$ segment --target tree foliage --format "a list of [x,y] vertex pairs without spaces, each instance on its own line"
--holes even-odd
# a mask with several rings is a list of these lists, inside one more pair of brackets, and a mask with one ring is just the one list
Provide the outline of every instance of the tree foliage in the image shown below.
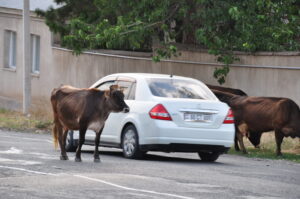
[[299,50],[300,26],[300,2],[296,0],[249,0],[245,1],[227,0],[216,1],[212,0],[133,0],[55,0],[61,7],[55,9],[51,8],[46,11],[36,10],[38,14],[45,17],[47,24],[53,32],[58,33],[62,36],[62,44],[78,53],[86,49],[116,49],[142,51],[152,51],[154,41],[160,41],[153,60],[158,61],[163,58],[169,58],[177,54],[176,43],[199,45],[203,48],[207,48],[209,53],[216,55],[218,61],[224,63],[224,67],[215,69],[214,77],[218,79],[220,84],[224,83],[229,70],[229,65],[238,59],[234,56],[234,51],[256,52],[261,51],[292,51]]

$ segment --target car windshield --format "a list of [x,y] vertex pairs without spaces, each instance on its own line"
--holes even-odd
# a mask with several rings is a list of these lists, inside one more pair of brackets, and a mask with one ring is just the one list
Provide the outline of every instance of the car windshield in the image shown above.
[[148,78],[147,80],[149,87],[151,91],[154,96],[170,98],[179,98],[200,99],[213,100],[217,100],[217,99],[214,95],[203,83],[196,81],[179,79],[169,78],[166,79],[162,78]]

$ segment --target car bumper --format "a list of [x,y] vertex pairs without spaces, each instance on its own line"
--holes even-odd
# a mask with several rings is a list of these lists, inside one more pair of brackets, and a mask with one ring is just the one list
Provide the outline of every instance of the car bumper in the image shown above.
[[230,148],[234,142],[234,138],[235,130],[233,124],[222,124],[218,129],[198,128],[194,128],[180,127],[173,123],[169,121],[155,121],[155,123],[150,127],[139,132],[145,132],[140,138],[140,145],[172,145],[177,144],[182,145],[186,144],[191,145],[215,146],[219,146],[227,148]]
[[221,153],[219,154],[225,153],[231,148],[217,145],[209,145],[189,144],[154,144],[152,145],[142,145],[140,146],[140,150],[145,151],[154,151],[173,152],[216,152]]

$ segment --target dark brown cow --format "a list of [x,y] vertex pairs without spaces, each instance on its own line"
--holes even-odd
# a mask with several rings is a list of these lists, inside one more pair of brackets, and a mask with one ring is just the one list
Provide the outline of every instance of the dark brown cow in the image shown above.
[[[259,136],[259,138],[256,137],[258,136],[253,136],[258,134],[254,134],[252,135],[252,132],[246,132],[246,128],[248,130],[247,126],[244,125],[246,124],[240,124],[240,128],[236,122],[235,123],[235,132],[234,146],[236,151],[240,151],[240,148],[238,142],[240,143],[241,148],[244,149],[245,149],[243,142],[239,142],[239,141],[243,139],[244,136],[246,136],[255,147],[259,147],[258,146],[260,142],[260,138],[262,136]],[[230,106],[230,103],[231,99],[239,95],[234,94],[232,93],[224,92],[219,90],[211,89],[215,95],[216,95],[219,100],[226,103]],[[244,153],[247,151],[243,150]],[[263,134],[261,133],[260,133],[260,135]],[[253,138],[255,137],[255,139]]]
[[[237,135],[246,135],[250,132],[266,132],[274,130],[275,131],[275,135],[277,147],[276,152],[277,155],[282,155],[281,150],[281,145],[283,138],[289,136],[293,138],[300,137],[300,111],[299,107],[295,102],[290,99],[286,98],[264,97],[255,97],[237,96],[233,96],[230,94],[223,94],[223,99],[228,101],[229,106],[231,107],[234,114],[237,133]],[[238,136],[239,142],[242,148],[243,152],[247,153],[243,143],[242,136]]]
[[217,86],[208,84],[206,84],[210,89],[219,91],[224,92],[225,92],[241,96],[247,96],[247,94],[243,91],[239,89],[232,88],[226,87]]
[[129,108],[124,101],[124,93],[118,89],[117,85],[112,85],[108,91],[101,91],[97,89],[80,89],[69,86],[62,86],[59,88],[53,90],[51,94],[51,100],[54,116],[54,124],[53,133],[55,148],[59,142],[61,153],[60,160],[68,160],[68,157],[66,153],[65,147],[68,130],[79,130],[79,144],[76,153],[75,162],[81,162],[81,148],[85,140],[86,129],[90,129],[96,131],[95,143],[94,162],[100,162],[98,147],[100,140],[100,136],[104,127],[105,122],[111,112],[122,112],[120,111],[128,112]]
[[[216,86],[207,84],[207,85],[214,93],[218,98],[219,100],[224,102],[228,104],[228,100],[230,100],[225,98],[229,98],[224,96],[223,92],[235,95],[242,96],[248,96],[245,92],[239,89],[237,89],[226,87]],[[247,136],[250,142],[257,148],[259,148],[260,140],[261,136],[263,132],[250,132],[245,136]],[[238,136],[236,133],[235,140],[235,147],[236,151],[240,151],[240,148],[238,144]],[[218,92],[221,91],[222,93]],[[230,98],[233,97],[232,95]]]

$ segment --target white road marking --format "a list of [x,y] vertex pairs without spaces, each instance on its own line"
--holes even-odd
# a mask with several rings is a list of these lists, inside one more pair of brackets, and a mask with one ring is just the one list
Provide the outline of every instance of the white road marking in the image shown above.
[[[97,179],[84,176],[80,175],[72,175],[72,176],[89,180],[102,183],[108,185],[122,189],[132,191],[145,193],[150,194],[154,194],[158,195],[167,196],[175,198],[188,199],[195,199],[193,198],[184,196],[173,194],[159,192],[147,190],[139,189],[132,188],[123,186],[109,182],[102,180]],[[37,171],[21,168],[16,167],[4,166],[0,165],[0,168],[10,169],[20,171],[37,174],[41,175],[58,176],[62,175],[65,173],[56,174],[43,172]]]
[[[8,150],[4,151],[0,151],[0,154],[8,154],[29,155],[33,155],[38,157],[36,158],[43,159],[48,159],[46,160],[53,159],[57,159],[57,156],[47,154],[43,153],[33,152],[26,153],[22,150],[14,147],[12,147]],[[13,162],[15,164],[21,163],[19,164],[23,165],[27,165],[42,164],[41,162],[29,161],[24,160],[20,160],[4,159],[0,157],[0,162]]]
[[11,147],[9,150],[5,151],[0,151],[0,154],[19,154],[23,153],[23,151],[14,147]]
[[52,160],[56,159],[54,160],[58,159],[57,155],[51,155],[43,153],[33,152],[29,152],[31,153],[24,153],[29,155],[33,155],[37,156],[37,158],[49,160],[50,159],[54,159]]
[[271,197],[265,196],[267,197],[263,196],[261,197],[255,196],[241,196],[242,198],[249,199],[277,199],[281,197]]
[[59,176],[59,174],[55,174],[51,173],[42,172],[31,170],[26,169],[22,168],[13,167],[5,166],[0,165],[0,168],[10,169],[15,170],[22,171],[30,173],[38,174],[43,175],[58,176]]
[[153,198],[153,196],[145,195],[147,194],[135,193],[129,193],[130,195],[137,196],[142,197],[140,196],[145,197],[149,197]]
[[52,143],[54,142],[48,139],[44,139],[32,138],[27,138],[14,136],[0,135],[0,137],[12,138],[17,139],[30,140],[37,141],[41,141],[51,143]]
[[183,196],[182,196],[174,194],[165,193],[153,191],[148,190],[138,189],[127,187],[112,183],[102,180],[94,178],[92,178],[80,175],[73,175],[73,176],[89,180],[102,183],[108,185],[113,186],[118,188],[127,190],[132,191],[146,193],[154,194],[159,195],[169,196],[172,197],[184,199],[192,199],[194,198]]
[[37,165],[42,164],[41,162],[33,161],[21,160],[17,160],[2,158],[0,158],[0,162],[8,164],[23,165]]

